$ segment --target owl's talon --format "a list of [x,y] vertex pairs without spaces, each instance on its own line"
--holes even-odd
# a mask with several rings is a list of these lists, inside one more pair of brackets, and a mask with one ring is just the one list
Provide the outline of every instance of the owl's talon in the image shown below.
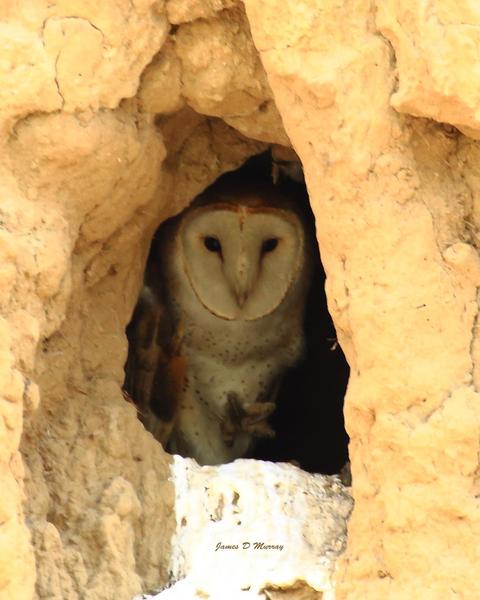
[[241,403],[236,393],[232,392],[227,395],[227,406],[226,417],[221,425],[221,430],[224,442],[227,446],[232,445],[236,433],[243,432],[258,438],[271,438],[275,436],[275,432],[267,422],[267,418],[272,414],[275,409],[275,404],[271,402],[262,402],[252,403],[245,406]]
[[274,403],[270,402],[265,402],[261,403],[255,403],[247,405],[244,409],[245,417],[244,415],[244,420],[246,420],[250,423],[258,423],[264,420],[270,416],[274,411],[276,407]]
[[244,429],[245,432],[248,433],[254,437],[261,438],[272,438],[276,436],[275,432],[267,422],[263,420],[263,422],[256,423],[249,426]]

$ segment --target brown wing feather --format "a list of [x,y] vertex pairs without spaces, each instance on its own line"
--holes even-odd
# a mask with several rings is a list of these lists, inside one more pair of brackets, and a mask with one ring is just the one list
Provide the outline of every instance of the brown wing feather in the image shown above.
[[142,421],[147,429],[166,447],[174,425],[179,395],[183,382],[185,371],[184,361],[178,354],[180,344],[173,325],[162,304],[150,287],[144,285],[131,322],[127,329],[129,348],[126,370],[125,388],[136,404]]

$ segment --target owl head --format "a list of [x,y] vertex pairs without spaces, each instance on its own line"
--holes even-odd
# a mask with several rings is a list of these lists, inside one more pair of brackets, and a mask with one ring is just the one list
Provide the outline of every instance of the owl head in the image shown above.
[[177,241],[184,272],[199,302],[211,313],[220,319],[251,321],[264,317],[280,306],[300,277],[305,275],[306,253],[306,235],[300,212],[292,200],[282,193],[277,186],[264,182],[247,182],[224,180],[215,184],[197,198],[182,216],[177,233]]

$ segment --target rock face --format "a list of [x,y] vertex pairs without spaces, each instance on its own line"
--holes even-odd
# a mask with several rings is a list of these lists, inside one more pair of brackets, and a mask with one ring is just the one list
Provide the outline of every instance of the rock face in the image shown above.
[[422,600],[480,597],[476,567],[480,562],[479,447],[480,443],[478,301],[480,281],[478,192],[480,188],[477,53],[480,14],[474,3],[365,2],[245,0],[245,6],[232,0],[105,0],[101,2],[0,0],[0,417],[0,600],[125,599],[167,583],[173,531],[174,488],[169,480],[169,458],[143,429],[121,391],[126,347],[125,329],[137,297],[150,238],[160,221],[179,211],[217,176],[273,143],[293,146],[304,166],[325,270],[330,309],[352,372],[344,409],[350,438],[355,509],[350,520],[348,547],[337,573],[337,599],[411,599],[421,593]]
[[[250,0],[245,1],[254,41],[259,51],[288,134],[303,163],[313,209],[317,217],[317,232],[327,279],[327,297],[338,334],[352,372],[344,407],[349,436],[355,506],[349,526],[349,544],[337,582],[338,598],[361,599],[422,597],[428,599],[480,596],[480,585],[472,570],[479,560],[480,506],[478,502],[479,397],[478,288],[478,184],[476,160],[480,149],[478,143],[445,125],[396,113],[400,98],[409,96],[419,114],[420,99],[408,82],[421,80],[425,87],[433,82],[418,74],[430,60],[436,63],[440,91],[446,104],[470,103],[463,73],[471,72],[466,64],[458,70],[433,51],[432,37],[422,35],[443,26],[433,16],[440,3],[430,3],[430,13],[421,13],[416,4],[379,3],[378,14],[368,2],[314,4]],[[401,17],[392,29],[404,31],[392,47],[381,34],[397,16]],[[421,49],[414,62],[402,61],[407,45]],[[451,5],[450,18],[459,18],[459,7]],[[453,45],[445,46],[442,51],[453,57]],[[469,43],[459,32],[456,44]],[[428,115],[445,118],[446,111]]]
[[378,14],[377,23],[380,31],[393,46],[398,67],[398,88],[391,98],[392,106],[400,112],[451,123],[477,139],[480,126],[479,91],[476,83],[479,72],[477,56],[477,46],[479,39],[480,12],[478,6],[453,2],[432,2],[426,8],[415,2],[406,1],[400,4],[390,1],[378,3]]
[[172,471],[175,494],[176,529],[170,566],[175,584],[153,598],[160,600],[208,598],[219,600],[226,598],[262,599],[275,598],[277,594],[297,593],[300,581],[307,598],[335,599],[333,580],[336,558],[344,549],[346,541],[346,520],[352,508],[352,501],[337,478],[305,473],[293,465],[244,460],[216,467],[200,467],[191,459],[175,458]]

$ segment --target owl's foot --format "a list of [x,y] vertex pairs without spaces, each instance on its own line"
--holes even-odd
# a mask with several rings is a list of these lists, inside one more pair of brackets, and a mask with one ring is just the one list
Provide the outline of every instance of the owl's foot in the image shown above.
[[255,437],[265,437],[269,438],[274,436],[275,432],[267,422],[268,417],[275,411],[275,404],[270,402],[266,402],[262,403],[256,403],[245,406],[245,414],[241,421],[241,430]]
[[275,409],[275,404],[271,402],[262,402],[249,404],[245,406],[241,403],[236,394],[230,393],[227,399],[227,406],[226,417],[221,425],[221,429],[224,441],[227,446],[232,446],[235,438],[235,435],[240,432],[247,433],[254,437],[263,438],[270,438],[275,436],[275,432],[267,422],[268,417],[272,414]]

